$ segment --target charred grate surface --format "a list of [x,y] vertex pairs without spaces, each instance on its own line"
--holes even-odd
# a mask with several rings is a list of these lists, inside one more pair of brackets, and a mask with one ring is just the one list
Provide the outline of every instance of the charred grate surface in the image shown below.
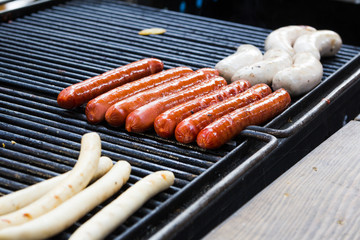
[[[166,69],[178,66],[188,66],[193,68],[212,67],[221,59],[233,53],[240,44],[252,44],[262,49],[264,40],[270,30],[163,10],[129,4],[119,1],[86,1],[77,0],[67,2],[0,25],[0,193],[6,194],[67,171],[75,164],[80,147],[80,138],[86,132],[95,131],[101,134],[103,153],[115,160],[127,160],[132,166],[131,178],[125,189],[144,176],[156,170],[165,169],[173,171],[177,177],[173,187],[155,197],[150,201],[125,223],[117,229],[113,236],[119,236],[132,228],[176,196],[185,198],[181,194],[184,188],[189,186],[217,163],[226,160],[230,152],[238,150],[242,141],[233,141],[217,151],[206,151],[194,145],[183,145],[171,140],[165,140],[158,137],[152,132],[141,134],[130,134],[122,129],[114,129],[105,124],[91,125],[87,123],[84,113],[84,108],[68,111],[57,107],[56,97],[63,88],[122,65],[147,57],[155,57],[164,61]],[[324,68],[324,80],[347,63],[359,52],[360,48],[345,44],[338,55],[334,58],[323,60]],[[137,34],[140,30],[151,27],[161,27],[167,30],[166,34],[151,36],[141,36]],[[91,213],[61,235],[64,239],[82,222],[93,214]],[[100,210],[100,206],[92,212]]]

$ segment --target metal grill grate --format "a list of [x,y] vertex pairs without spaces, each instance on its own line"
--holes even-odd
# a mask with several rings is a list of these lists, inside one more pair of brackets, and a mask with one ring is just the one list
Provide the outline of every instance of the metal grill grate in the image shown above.
[[[131,177],[125,189],[144,176],[156,170],[167,169],[175,173],[176,181],[173,187],[152,199],[123,225],[118,228],[112,237],[121,235],[144,222],[153,215],[157,216],[159,212],[173,202],[173,209],[178,207],[175,203],[190,201],[193,196],[188,192],[204,186],[206,182],[210,186],[227,171],[215,167],[231,162],[229,168],[239,163],[246,144],[243,137],[238,138],[217,151],[206,151],[194,145],[184,145],[172,140],[161,139],[153,132],[138,134],[127,133],[124,129],[114,129],[105,124],[91,125],[87,123],[83,107],[71,111],[62,109],[57,106],[56,97],[63,88],[116,67],[147,57],[155,57],[164,61],[166,69],[185,65],[193,68],[212,67],[221,59],[234,52],[238,45],[248,43],[263,49],[263,42],[270,30],[169,11],[134,5],[118,1],[73,0],[0,25],[0,144],[0,193],[6,194],[69,170],[75,164],[80,145],[80,139],[83,134],[90,131],[97,131],[102,139],[103,155],[107,155],[115,161],[122,159],[128,161],[133,166]],[[344,45],[337,57],[324,60],[324,80],[347,63],[359,52],[360,48],[348,45]],[[137,34],[140,30],[151,27],[162,27],[167,30],[166,34],[153,36],[141,36]],[[101,208],[100,206],[58,237],[66,238],[76,227]]]

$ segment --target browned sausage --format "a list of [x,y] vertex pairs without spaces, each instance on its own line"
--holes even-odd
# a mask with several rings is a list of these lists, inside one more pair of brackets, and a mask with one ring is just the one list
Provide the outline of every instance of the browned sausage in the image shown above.
[[200,69],[194,72],[188,74],[180,78],[174,80],[170,82],[162,84],[158,86],[139,93],[128,98],[122,100],[118,102],[113,105],[106,111],[105,118],[108,123],[112,126],[117,127],[124,125],[126,118],[129,113],[142,106],[148,103],[157,99],[180,91],[186,88],[197,84],[214,75],[218,75],[217,70],[211,69]]
[[155,120],[154,124],[154,128],[157,134],[162,137],[166,138],[173,137],[175,129],[178,123],[189,116],[199,111],[208,107],[238,94],[244,91],[250,87],[250,83],[245,80],[240,80],[225,86],[218,90],[201,97],[195,99],[176,106],[164,112],[158,116]]
[[130,113],[126,119],[126,130],[130,132],[143,132],[147,130],[153,126],[154,121],[156,117],[165,111],[175,106],[207,94],[222,87],[222,86],[226,85],[226,80],[219,76],[215,76],[201,83],[179,92],[157,100],[143,106],[137,109]]
[[163,69],[163,62],[157,59],[153,58],[146,58],[109,71],[76,84],[70,86],[66,88],[60,92],[57,98],[58,105],[64,108],[69,109],[77,107],[94,98],[114,88],[124,84],[158,72]]
[[250,125],[258,125],[264,123],[279,114],[288,107],[291,102],[290,94],[285,89],[279,89],[265,97],[242,108],[236,110],[222,117],[210,124],[200,131],[197,137],[197,143],[200,147],[208,149],[215,149],[220,147],[242,131],[246,127]]
[[192,72],[192,69],[188,67],[177,67],[157,73],[123,85],[113,89],[89,101],[85,109],[85,113],[89,122],[95,124],[100,122],[105,119],[105,114],[108,108],[112,105],[121,100],[151,88],[155,87],[159,85],[173,80],[183,76],[188,73]]
[[177,126],[175,130],[175,136],[176,140],[182,143],[189,143],[195,141],[198,133],[206,126],[217,119],[230,112],[238,108],[240,108],[250,103],[258,100],[271,93],[271,89],[268,85],[264,84],[257,84],[249,89],[235,96],[225,100],[224,101],[211,106],[192,115],[180,122]]

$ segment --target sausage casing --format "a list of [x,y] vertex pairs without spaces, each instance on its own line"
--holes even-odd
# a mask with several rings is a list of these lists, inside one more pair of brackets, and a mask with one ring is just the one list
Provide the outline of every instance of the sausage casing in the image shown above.
[[231,82],[231,79],[237,70],[243,67],[251,65],[263,59],[263,55],[260,49],[253,45],[249,44],[243,44],[238,47],[236,52],[226,57],[217,63],[214,68],[218,70],[220,74],[220,76],[224,77],[228,82]]
[[165,111],[175,106],[207,94],[222,87],[222,86],[226,85],[226,81],[223,77],[215,76],[201,83],[179,92],[157,100],[143,106],[130,113],[126,119],[126,130],[130,132],[143,132],[147,130],[152,127],[156,117]]
[[258,125],[264,123],[282,112],[291,102],[290,96],[286,90],[282,89],[278,89],[278,90],[259,100],[244,107],[227,114],[210,124],[200,131],[197,137],[197,143],[200,147],[208,149],[215,149],[220,147],[242,131],[246,127],[252,125]]
[[212,105],[222,101],[238,94],[244,91],[250,87],[250,83],[245,80],[240,80],[242,81],[237,81],[223,87],[213,92],[206,95],[184,103],[176,106],[166,111],[158,116],[155,120],[154,124],[154,128],[157,134],[162,137],[167,138],[173,136],[177,124],[187,117],[195,113]]
[[284,69],[278,72],[274,77],[272,83],[272,89],[276,90],[280,88],[284,88],[293,97],[298,97],[308,92],[314,88],[320,83],[323,76],[323,66],[320,61],[313,54],[309,52],[301,52],[295,54],[293,58],[294,62],[292,66]]
[[175,130],[175,136],[176,140],[182,143],[190,143],[195,141],[198,134],[202,129],[212,122],[226,114],[227,114],[250,103],[258,100],[266,96],[272,92],[270,87],[265,84],[258,84],[235,96],[218,103],[198,112],[186,118],[178,124]]
[[237,70],[232,77],[231,81],[235,81],[241,79],[245,79],[249,81],[253,85],[260,83],[264,83],[270,85],[275,74],[285,68],[291,66],[293,60],[290,54],[284,50],[280,49],[269,49],[264,55],[263,60],[257,62],[251,65],[243,67]]
[[58,96],[57,101],[59,106],[68,109],[75,108],[96,97],[114,88],[124,84],[158,72],[163,69],[163,63],[161,60],[153,58],[146,58],[120,67],[109,71],[97,76],[88,79],[78,83],[70,86],[61,91]]
[[112,105],[121,100],[146,90],[157,86],[163,83],[165,83],[183,76],[188,73],[192,72],[191,68],[187,67],[177,67],[154,74],[140,79],[132,82],[130,82],[115,88],[95,98],[88,102],[86,106],[85,112],[88,122],[95,124],[100,122],[105,119],[105,114],[108,108]]
[[106,111],[105,118],[108,123],[112,126],[117,127],[124,125],[127,115],[136,109],[148,103],[157,99],[180,91],[184,89],[199,83],[210,77],[214,75],[218,75],[217,70],[211,69],[200,69],[196,71],[188,74],[182,77],[147,90],[134,95],[128,98],[122,100],[114,104]]
[[314,32],[317,30],[316,29],[310,26],[298,25],[288,25],[290,26],[285,26],[277,29],[271,32],[267,37],[264,44],[265,46],[265,50],[267,51],[270,49],[281,49],[287,52],[292,56],[295,52],[294,53],[293,45],[297,38],[303,35],[309,33]]
[[335,56],[341,48],[342,44],[342,40],[339,34],[333,31],[329,30],[317,30],[317,31],[305,34],[299,37],[295,42],[293,46],[295,53],[309,52],[315,56],[319,61],[323,57]]

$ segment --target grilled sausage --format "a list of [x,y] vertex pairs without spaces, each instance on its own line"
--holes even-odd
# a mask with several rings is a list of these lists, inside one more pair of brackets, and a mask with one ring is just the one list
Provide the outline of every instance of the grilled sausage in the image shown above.
[[290,96],[285,89],[279,89],[265,97],[242,108],[240,108],[222,117],[210,124],[200,131],[197,137],[197,143],[200,147],[208,149],[215,149],[220,147],[242,131],[246,127],[250,125],[256,125],[264,123],[282,112],[290,104],[291,100]]
[[[65,173],[30,186],[12,193],[6,195],[0,198],[0,215],[6,214],[17,210],[35,201],[55,187],[62,181],[67,178],[71,171]],[[91,181],[91,182],[95,181],[109,171],[113,164],[112,160],[109,158],[104,156],[100,157],[98,166],[96,171]]]
[[69,109],[77,107],[90,100],[114,88],[124,84],[158,72],[163,69],[163,62],[157,59],[153,58],[147,58],[122,66],[86,80],[70,86],[66,88],[60,92],[57,98],[58,105],[64,108]]
[[89,101],[85,109],[85,113],[89,122],[95,124],[100,122],[105,119],[105,114],[108,108],[112,105],[121,100],[136,94],[143,91],[157,86],[163,83],[165,83],[183,76],[188,73],[192,72],[191,68],[185,67],[179,67],[167,70],[140,79],[123,85],[109,91]]
[[298,37],[302,36],[301,35],[316,31],[316,29],[312,27],[308,26],[296,25],[289,25],[291,26],[287,26],[279,28],[270,33],[267,37],[265,41],[265,50],[267,51],[271,49],[281,49],[287,52],[292,56],[295,54],[293,47],[294,43]]
[[0,230],[0,239],[20,239],[24,240],[29,239],[47,239],[57,234],[66,229],[96,206],[116,193],[127,181],[129,177],[131,169],[130,164],[125,161],[118,161],[111,169],[111,170],[97,181],[86,188],[51,211],[29,222],[16,226]]
[[142,92],[120,101],[111,106],[106,112],[105,117],[106,121],[112,126],[117,127],[124,125],[127,115],[136,109],[148,103],[157,99],[180,91],[186,88],[199,83],[210,77],[214,75],[218,75],[217,71],[213,69],[209,69],[200,69],[194,72],[180,78],[174,80],[170,82],[162,84],[158,86]]
[[323,67],[319,60],[309,52],[302,52],[294,55],[294,62],[293,66],[283,69],[285,70],[280,71],[274,76],[272,86],[274,90],[281,88],[287,90],[292,97],[301,95],[308,92],[321,82],[323,74]]
[[127,219],[147,201],[157,194],[169,188],[174,183],[175,177],[173,173],[169,171],[157,171],[141,179],[102,209],[91,218],[79,227],[68,240],[90,240],[105,239],[107,235],[116,229],[116,227],[123,223]]
[[252,45],[248,44],[242,44],[244,45],[240,45],[235,53],[225,58],[220,61],[215,65],[215,69],[217,69],[222,77],[223,77],[229,82],[230,82],[232,77],[237,70],[245,66],[247,66],[262,60],[263,56],[260,50],[256,47]]
[[336,32],[329,30],[317,30],[319,31],[312,32],[301,36],[295,41],[294,45],[294,49],[295,53],[308,52],[312,53],[319,61],[321,57],[334,56],[340,49],[342,44],[342,40],[340,36]]
[[244,91],[250,87],[250,83],[245,80],[237,81],[225,86],[220,89],[206,95],[184,103],[174,107],[168,110],[161,114],[155,119],[154,124],[154,128],[157,134],[162,137],[168,138],[174,135],[174,131],[178,123],[184,119],[192,114],[210,106],[226,99],[239,93]]
[[21,224],[29,221],[53,209],[83,189],[89,183],[97,168],[101,152],[101,142],[100,137],[97,133],[93,132],[84,134],[81,141],[81,147],[78,160],[71,172],[60,184],[35,201],[23,208],[0,217],[0,229],[7,227]]
[[157,100],[143,106],[130,113],[126,119],[126,130],[130,132],[143,132],[147,130],[152,127],[156,117],[165,111],[175,106],[207,94],[222,87],[222,86],[226,85],[226,80],[218,75],[199,84],[179,92]]
[[251,85],[255,85],[259,83],[264,83],[270,85],[275,74],[279,71],[287,67],[291,66],[292,62],[292,57],[285,51],[281,49],[270,49],[264,54],[264,58],[263,60],[249,66],[244,67],[239,69],[233,76],[231,81],[236,81],[240,79],[245,79],[249,81]]
[[175,130],[175,136],[176,140],[182,143],[190,143],[195,141],[198,134],[201,130],[212,122],[226,114],[227,114],[250,103],[258,100],[266,96],[272,92],[271,88],[265,84],[258,84],[239,94],[224,101],[211,106],[194,114],[180,122],[177,126]]

